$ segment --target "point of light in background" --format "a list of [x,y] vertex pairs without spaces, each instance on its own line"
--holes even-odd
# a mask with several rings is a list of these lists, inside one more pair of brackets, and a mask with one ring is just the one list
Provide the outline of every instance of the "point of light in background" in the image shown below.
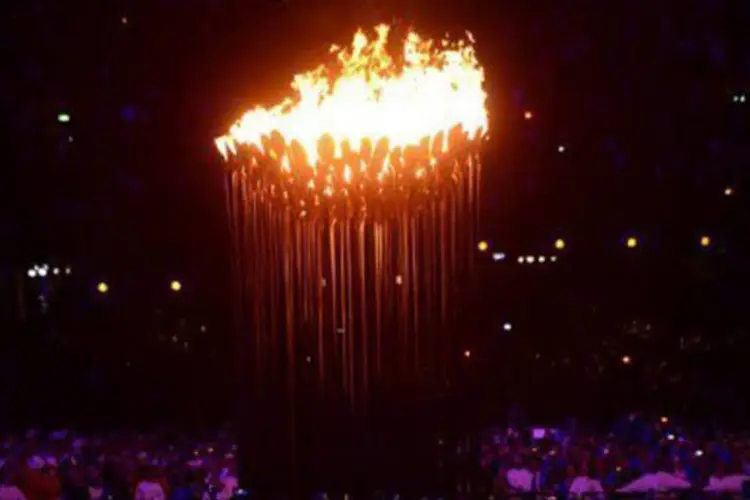
[[179,292],[182,288],[182,285],[180,281],[174,280],[170,282],[170,289],[175,292]]
[[121,22],[121,24],[126,25],[128,24],[128,17],[126,16],[122,16],[120,20]]
[[740,94],[735,94],[733,97],[733,102],[738,103],[745,103],[747,98],[745,94],[743,93],[738,93]]
[[631,249],[635,248],[638,246],[638,242],[637,238],[631,236],[626,239],[626,246]]
[[397,275],[395,279],[396,286],[397,285],[402,285],[403,283],[403,278],[401,275]]
[[556,262],[557,260],[557,256],[553,255],[550,257],[550,261],[552,262]]
[[489,246],[488,242],[484,240],[483,240],[479,242],[478,241],[477,247],[480,252],[484,252],[488,250]]
[[708,247],[711,245],[711,238],[708,236],[702,236],[700,240],[700,244],[703,248],[707,248]]
[[525,259],[527,263],[534,263],[535,259],[535,257],[530,255],[525,257],[527,258]]
[[557,149],[557,150],[559,153],[563,153],[567,150],[566,149],[564,145],[559,145]]
[[504,253],[500,252],[496,252],[492,254],[492,256],[493,260],[497,262],[498,261],[504,260],[506,256]]
[[65,269],[65,273],[66,275],[70,275],[72,271],[72,270],[70,266],[67,266]]
[[138,110],[135,106],[131,105],[125,105],[120,111],[120,115],[122,119],[129,122],[133,122],[137,120],[138,116]]
[[626,355],[625,355],[621,358],[621,362],[625,365],[628,365],[632,363],[632,360],[630,356]]
[[37,272],[36,269],[30,268],[32,269],[28,269],[27,274],[28,277],[30,278],[34,278],[37,276]]
[[97,285],[97,291],[102,294],[106,294],[109,290],[109,285],[105,282],[99,282]]
[[48,268],[45,266],[43,266],[36,269],[38,276],[42,277],[46,277],[48,273]]
[[539,256],[538,258],[538,262],[541,263],[545,263],[546,259],[546,257],[544,256]]
[[53,271],[53,275],[59,275],[60,273],[60,269],[56,267],[54,269],[53,267],[52,273]]
[[558,238],[555,242],[554,244],[555,248],[559,250],[563,250],[565,248],[566,244],[564,240],[560,238]]
[[464,353],[463,352],[465,358],[470,358],[471,356],[471,351],[469,350],[465,350]]
[[669,420],[668,417],[664,416],[663,415],[660,419],[660,422],[663,424],[667,424]]
[[512,329],[512,324],[509,322],[507,322],[503,324],[503,330],[506,331],[511,331]]
[[517,260],[519,264],[523,264],[525,262],[525,258],[523,256],[519,256]]
[[727,186],[724,190],[724,195],[727,196],[732,196],[734,193],[734,191],[732,187],[731,186]]
[[533,117],[534,116],[532,111],[525,111],[524,115],[524,119],[527,120],[531,120]]
[[60,113],[57,115],[57,119],[59,123],[69,123],[71,119],[70,115],[66,113]]

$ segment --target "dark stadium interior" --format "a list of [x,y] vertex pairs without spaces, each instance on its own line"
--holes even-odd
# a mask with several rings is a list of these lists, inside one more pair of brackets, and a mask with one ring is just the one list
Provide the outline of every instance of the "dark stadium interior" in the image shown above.
[[528,423],[553,423],[572,416],[597,427],[635,410],[735,428],[747,423],[750,398],[744,365],[749,354],[750,191],[750,37],[750,3],[734,0],[697,0],[690,2],[483,2],[256,0],[127,1],[83,3],[30,0],[6,5],[0,21],[5,70],[0,80],[0,104],[6,137],[5,180],[0,185],[0,347],[2,428],[8,431],[69,426],[86,431],[168,429],[173,433],[233,427],[238,403],[237,335],[233,335],[229,223],[225,207],[225,167],[213,143],[249,106],[273,103],[287,94],[289,77],[324,58],[329,43],[345,43],[356,28],[383,22],[412,26],[434,37],[472,30],[487,78],[490,138],[483,153],[480,222],[473,259],[475,271],[456,305],[460,319],[453,361],[456,377],[441,395],[429,432],[468,435],[516,417]]

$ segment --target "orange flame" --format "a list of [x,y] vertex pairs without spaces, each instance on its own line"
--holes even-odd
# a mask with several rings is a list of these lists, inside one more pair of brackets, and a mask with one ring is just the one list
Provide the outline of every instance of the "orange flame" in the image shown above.
[[295,76],[291,86],[297,96],[268,109],[256,106],[232,126],[228,134],[216,139],[216,146],[225,159],[248,152],[250,166],[271,166],[276,180],[271,184],[300,185],[317,196],[348,195],[353,190],[381,186],[390,180],[403,184],[405,177],[426,184],[449,155],[454,155],[486,136],[488,125],[483,69],[477,61],[471,34],[467,32],[468,40],[432,42],[410,30],[403,43],[402,57],[397,61],[387,51],[390,28],[386,24],[375,28],[377,37],[370,39],[361,30],[356,33],[350,48],[331,47],[331,53],[335,58],[335,68],[323,65],[311,71]]

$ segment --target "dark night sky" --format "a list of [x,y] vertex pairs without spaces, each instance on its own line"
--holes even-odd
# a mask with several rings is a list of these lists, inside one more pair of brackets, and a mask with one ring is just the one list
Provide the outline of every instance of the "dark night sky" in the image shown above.
[[[10,137],[3,231],[13,237],[8,256],[17,263],[51,254],[132,272],[133,266],[156,270],[169,266],[187,269],[209,282],[222,272],[226,245],[220,163],[211,142],[250,103],[271,102],[284,94],[292,73],[316,64],[332,42],[347,41],[356,26],[399,18],[430,34],[471,29],[478,39],[480,57],[487,68],[493,129],[487,160],[485,228],[509,248],[534,245],[562,231],[592,250],[617,239],[629,228],[660,233],[653,238],[674,246],[708,226],[736,224],[721,196],[724,185],[742,181],[748,150],[739,140],[747,129],[730,104],[730,95],[746,81],[748,66],[739,19],[747,19],[748,7],[739,1],[653,2],[643,3],[578,1],[560,5],[513,2],[317,2],[306,0],[278,2],[204,0],[184,3],[167,1],[87,3],[19,2],[4,20],[3,50],[10,55],[2,82],[2,105]],[[536,111],[533,126],[524,123],[520,116],[525,108]],[[59,125],[54,117],[62,110],[71,113],[72,123]],[[567,146],[564,156],[556,152],[559,143]]]
[[[665,387],[696,389],[696,408],[706,407],[701,386],[692,383],[699,372],[723,383],[734,379],[750,340],[746,327],[748,254],[748,104],[735,103],[731,97],[750,93],[750,3],[745,0],[575,0],[557,2],[466,0],[461,2],[414,0],[192,0],[84,1],[21,0],[4,5],[0,21],[0,117],[6,141],[0,197],[0,272],[21,275],[33,262],[71,263],[78,280],[65,300],[67,334],[82,338],[92,366],[124,373],[123,380],[154,380],[151,359],[183,359],[183,372],[174,369],[156,400],[184,386],[183,373],[197,374],[191,352],[170,340],[172,331],[196,333],[204,320],[210,326],[204,340],[209,348],[228,335],[215,325],[229,317],[228,244],[221,163],[212,143],[249,105],[271,103],[286,95],[291,75],[318,65],[331,43],[347,43],[357,27],[398,20],[434,37],[471,30],[476,35],[479,59],[486,66],[492,139],[486,151],[481,236],[509,258],[499,264],[479,255],[478,305],[467,330],[476,330],[472,366],[500,366],[507,373],[525,373],[531,389],[549,382],[578,384],[583,373],[605,381],[598,385],[605,397],[613,387],[652,388],[658,405]],[[725,351],[702,352],[701,364],[679,347],[682,337],[697,333],[725,346]],[[558,264],[544,267],[517,264],[517,256],[550,254],[558,236],[568,242]],[[644,360],[638,375],[620,377],[620,359],[625,349]],[[639,248],[629,253],[621,243],[629,233],[640,237]],[[104,298],[94,291],[97,280],[107,279],[113,291]],[[638,344],[625,326],[637,333],[653,325],[651,337]],[[495,372],[475,388],[494,395]],[[177,276],[185,286],[178,298],[166,286]],[[574,368],[563,375],[552,365],[570,357]],[[42,280],[23,280],[34,300]],[[492,333],[510,317],[514,333]],[[697,243],[702,234],[711,234],[712,246],[704,250]],[[676,375],[658,377],[665,358]],[[70,347],[72,366],[88,367]],[[55,330],[44,320],[30,329]],[[220,371],[204,384],[225,381]],[[61,112],[70,114],[70,123],[57,123]],[[545,369],[533,355],[544,350]]]

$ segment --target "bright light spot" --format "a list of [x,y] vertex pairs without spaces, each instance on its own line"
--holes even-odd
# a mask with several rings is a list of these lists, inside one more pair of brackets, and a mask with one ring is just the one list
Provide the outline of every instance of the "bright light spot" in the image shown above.
[[42,277],[46,277],[48,272],[48,268],[44,266],[37,269],[38,276]]
[[637,239],[634,237],[628,237],[626,241],[626,244],[627,248],[632,248],[630,249],[637,247],[638,243]]
[[731,196],[735,193],[734,192],[733,188],[728,186],[728,187],[725,188],[724,193],[725,196]]
[[497,262],[505,259],[505,254],[500,252],[494,252],[492,256],[493,260]]
[[700,245],[705,248],[709,247],[711,244],[711,238],[708,236],[702,236],[700,240]]
[[29,278],[34,278],[37,276],[37,272],[36,270],[32,268],[27,271],[27,274]]
[[554,255],[550,257],[550,261],[552,262],[556,262],[557,260],[557,256]]
[[471,356],[471,351],[469,350],[465,350],[464,353],[464,357],[466,358],[470,358]]
[[529,263],[534,263],[535,259],[534,256],[528,255],[530,256],[526,256],[526,262]]
[[397,275],[395,279],[395,280],[396,285],[400,285],[399,286],[403,284],[403,278],[401,275]]
[[59,275],[60,271],[60,269],[56,267],[52,269],[52,271],[54,275]]
[[557,239],[554,244],[555,248],[559,250],[563,250],[565,248],[566,244],[564,240],[562,239]]
[[201,325],[200,327],[200,331],[203,333],[205,333],[207,331],[207,327],[205,325]]
[[671,441],[675,439],[675,435],[670,433],[666,435],[667,439]]
[[544,263],[546,261],[546,257],[544,256],[539,256],[538,258],[538,262],[540,263]]
[[70,275],[72,271],[72,270],[70,266],[67,266],[65,269],[65,273],[66,275]]
[[306,362],[309,363],[313,362],[312,361],[312,357],[308,355],[306,358]]
[[519,264],[523,264],[525,262],[525,258],[523,256],[519,256],[517,260]]
[[121,24],[126,25],[128,24],[128,18],[126,16],[122,16],[124,17],[121,17]]
[[566,149],[564,145],[559,145],[557,149],[558,152],[560,153],[564,153]]
[[664,416],[663,415],[660,419],[660,422],[663,424],[667,424],[669,420],[668,417]]
[[109,290],[108,284],[104,282],[100,282],[97,286],[97,291],[100,293],[104,294],[108,292]]
[[62,113],[58,114],[57,119],[59,123],[69,123],[71,119],[70,115],[66,113]]
[[530,120],[534,117],[533,112],[529,111],[526,111],[524,114],[524,119],[529,120]]
[[695,452],[695,456],[698,457],[704,456],[703,455],[703,451],[701,450],[696,450]]
[[503,329],[506,331],[511,331],[512,329],[512,324],[508,322],[506,322],[505,324],[504,322]]
[[171,291],[178,292],[182,289],[182,286],[180,282],[176,280],[173,280],[170,284]]
[[73,143],[74,141],[74,137],[72,136],[68,136],[68,141],[69,143]]
[[477,247],[480,252],[484,252],[488,250],[489,246],[488,242],[483,240],[478,243]]
[[626,355],[622,357],[621,360],[623,364],[628,365],[632,363],[632,360],[630,356]]

